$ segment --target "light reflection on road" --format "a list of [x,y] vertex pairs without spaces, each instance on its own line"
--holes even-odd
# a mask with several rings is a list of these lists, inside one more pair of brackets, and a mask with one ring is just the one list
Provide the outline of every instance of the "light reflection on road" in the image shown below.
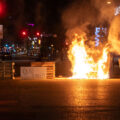
[[57,80],[39,81],[32,81],[18,80],[7,83],[7,82],[0,83],[0,87],[1,89],[0,94],[0,98],[2,101],[7,100],[18,101],[14,104],[14,108],[18,110],[20,114],[24,113],[27,116],[34,115],[32,116],[37,116],[36,119],[38,119],[41,115],[41,119],[46,120],[46,119],[59,120],[108,120],[115,120],[113,119],[119,120],[120,118],[119,114],[120,112],[120,80],[79,80],[59,79],[55,79]]

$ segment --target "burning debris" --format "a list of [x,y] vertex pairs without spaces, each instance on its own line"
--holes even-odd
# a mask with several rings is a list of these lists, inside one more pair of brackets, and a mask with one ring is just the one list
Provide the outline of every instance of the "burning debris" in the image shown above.
[[[70,60],[72,64],[72,68],[71,70],[73,74],[74,75],[70,78],[83,79],[105,79],[109,78],[109,67],[108,62],[109,64],[108,60],[109,62],[108,55],[108,48],[106,47],[102,48],[104,49],[102,50],[100,56],[99,53],[96,60],[96,49],[86,49],[87,47],[85,44],[85,40],[84,35],[81,35],[75,34],[68,53],[69,60]],[[89,54],[92,52],[92,55]]]
[[[120,22],[120,15],[116,16],[114,16],[115,8],[115,4],[113,0],[108,1],[100,0],[91,0],[87,3],[83,1],[80,5],[78,1],[69,6],[67,10],[66,9],[62,17],[64,25],[67,31],[66,36],[69,42],[70,46],[68,52],[68,57],[72,65],[72,67],[71,71],[73,74],[71,78],[86,79],[104,79],[109,78],[109,69],[110,65],[109,63],[110,59],[109,56],[111,52],[118,53],[120,54],[119,50],[120,46],[120,32],[119,28]],[[88,27],[90,24],[92,27],[96,27],[100,25],[100,27],[106,25],[107,29],[106,37],[103,38],[105,38],[99,45],[95,46],[95,35],[91,36],[92,39],[88,39],[90,38],[85,34],[90,33]],[[105,35],[98,35],[100,37]],[[88,40],[85,39],[87,38]]]

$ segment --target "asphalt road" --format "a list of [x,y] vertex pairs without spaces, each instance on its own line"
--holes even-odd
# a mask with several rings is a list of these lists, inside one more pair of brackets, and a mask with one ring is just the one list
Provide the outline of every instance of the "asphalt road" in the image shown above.
[[0,120],[120,120],[120,79],[100,80],[75,80],[61,79],[57,79],[55,80],[44,80],[39,81],[19,80],[14,80],[6,81],[0,80]]

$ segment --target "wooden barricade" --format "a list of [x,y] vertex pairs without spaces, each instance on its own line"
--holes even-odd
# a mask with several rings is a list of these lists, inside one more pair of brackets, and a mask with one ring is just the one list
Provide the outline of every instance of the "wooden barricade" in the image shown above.
[[54,79],[55,77],[55,62],[32,62],[31,65],[33,67],[47,67],[47,76],[46,74],[47,78],[48,79]]
[[14,74],[15,72],[14,67],[15,63],[13,62],[0,62],[0,80],[8,79],[6,80],[10,79],[14,79]]

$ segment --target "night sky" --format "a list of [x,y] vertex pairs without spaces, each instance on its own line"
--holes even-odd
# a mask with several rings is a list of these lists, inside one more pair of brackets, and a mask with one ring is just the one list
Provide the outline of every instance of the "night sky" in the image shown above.
[[[18,38],[15,38],[19,33],[21,29],[23,29],[28,26],[26,25],[29,23],[34,23],[35,25],[35,29],[37,29],[41,31],[42,32],[52,33],[61,34],[63,34],[59,36],[65,35],[65,30],[71,28],[72,28],[84,23],[85,22],[89,22],[90,24],[94,24],[95,22],[99,20],[99,14],[101,11],[102,4],[105,4],[102,2],[108,1],[106,0],[98,0],[100,4],[97,4],[96,6],[97,1],[96,0],[0,0],[1,1],[5,1],[6,5],[6,11],[5,15],[1,20],[0,18],[0,23],[4,24],[4,31],[6,36],[4,37],[14,40]],[[114,0],[116,1],[116,3],[120,1],[118,0]],[[101,21],[104,21],[104,18],[102,18]],[[63,22],[63,15],[65,19]]]
[[6,0],[7,6],[7,18],[19,29],[20,29],[20,26],[23,26],[27,24],[28,23],[34,23],[36,27],[36,28],[41,29],[44,31],[49,31],[47,32],[54,31],[60,27],[61,27],[62,22],[61,21],[61,17],[63,12],[67,7],[70,3],[71,5],[72,0],[11,0]]
[[36,25],[32,28],[35,32],[35,30],[40,30],[41,34],[43,32],[54,34],[56,34],[59,36],[58,40],[59,38],[58,42],[64,41],[65,39],[65,31],[64,26],[62,20],[62,15],[69,5],[73,3],[73,0],[0,0],[1,3],[5,3],[5,11],[4,16],[0,16],[0,24],[3,24],[4,26],[4,42],[13,42],[18,43],[16,42],[21,42],[21,40],[19,40],[21,36],[20,35],[21,30],[28,28],[29,29],[28,23],[32,23]]
[[[20,29],[20,26],[23,26],[28,23],[35,23],[35,26],[40,29],[47,31],[54,31],[58,29],[62,26],[62,19],[61,21],[62,15],[67,8],[74,3],[77,3],[77,7],[83,7],[84,9],[85,4],[88,4],[88,7],[85,8],[91,7],[90,6],[89,2],[95,0],[3,0],[7,2],[6,3],[7,8],[6,15],[7,16],[6,19],[7,19],[17,27],[17,29]],[[75,11],[75,15],[76,13],[78,11]],[[84,12],[84,11],[85,10],[81,11]],[[83,4],[82,6],[80,5]],[[74,18],[74,13],[73,16]],[[97,0],[99,1],[101,0]],[[106,1],[108,0],[104,0]],[[115,0],[117,1],[119,0]],[[102,4],[102,1],[101,2]],[[94,2],[93,3],[94,5]],[[91,8],[90,9],[91,11]]]

